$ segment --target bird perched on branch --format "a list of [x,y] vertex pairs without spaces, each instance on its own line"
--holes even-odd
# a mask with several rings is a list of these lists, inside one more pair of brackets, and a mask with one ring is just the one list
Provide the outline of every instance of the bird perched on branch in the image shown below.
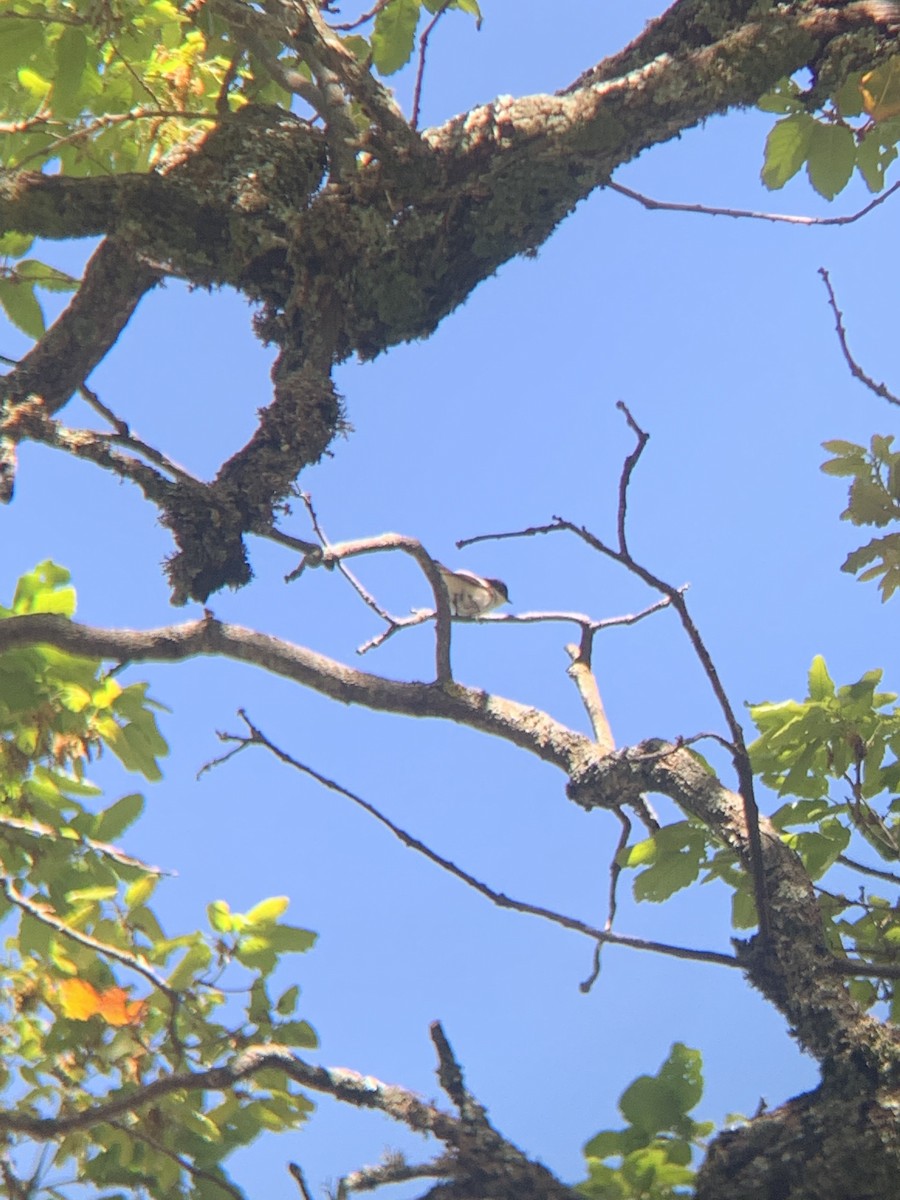
[[479,617],[509,602],[507,585],[498,579],[484,578],[466,570],[452,571],[436,562],[437,567],[447,592],[451,614],[455,617]]

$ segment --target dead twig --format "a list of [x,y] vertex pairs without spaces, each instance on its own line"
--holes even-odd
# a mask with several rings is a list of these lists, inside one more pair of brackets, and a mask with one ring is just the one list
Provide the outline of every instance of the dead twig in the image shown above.
[[739,219],[751,219],[807,226],[838,226],[847,225],[859,220],[884,203],[900,188],[900,182],[896,183],[855,213],[834,217],[819,217],[774,213],[686,203],[659,201],[611,180],[605,186],[611,190],[636,201],[649,210],[672,211],[714,216],[724,216]]
[[835,293],[831,283],[829,274],[825,267],[821,267],[818,272],[825,284],[828,293],[829,303],[835,318],[837,334],[842,353],[852,375],[877,396],[895,405],[900,405],[900,399],[896,396],[882,383],[877,383],[863,371],[851,353],[848,345],[845,327],[843,321],[843,315],[837,304]]
[[425,61],[429,37],[439,21],[445,14],[452,0],[444,0],[440,6],[426,26],[419,40],[419,55],[413,97],[411,124],[413,129],[417,128],[420,111],[420,105],[422,89],[424,78]]
[[489,886],[438,853],[400,827],[368,801],[279,748],[252,723],[243,708],[238,714],[250,730],[249,735],[219,733],[220,740],[237,743],[236,747],[220,758],[206,765],[205,770],[222,763],[243,750],[255,745],[264,747],[282,762],[308,776],[329,790],[345,797],[372,816],[406,846],[457,878],[499,907],[537,916],[597,941],[651,951],[665,955],[735,967],[740,966],[736,958],[714,951],[700,950],[651,941],[626,935],[613,934],[609,929],[600,929],[544,907],[513,899]]
[[624,401],[616,404],[623,413],[636,438],[636,448],[627,455],[619,478],[617,518],[617,548],[607,544],[583,526],[556,515],[550,524],[501,534],[480,535],[463,541],[460,546],[480,541],[548,534],[564,530],[572,533],[594,550],[624,567],[647,585],[667,598],[676,611],[715,696],[727,724],[732,744],[732,758],[738,778],[747,834],[749,866],[753,880],[760,934],[764,939],[769,935],[769,917],[762,854],[758,807],[755,797],[753,774],[742,729],[719,676],[711,655],[688,609],[683,589],[671,585],[635,560],[627,547],[626,528],[628,490],[634,470],[650,436],[640,428]]

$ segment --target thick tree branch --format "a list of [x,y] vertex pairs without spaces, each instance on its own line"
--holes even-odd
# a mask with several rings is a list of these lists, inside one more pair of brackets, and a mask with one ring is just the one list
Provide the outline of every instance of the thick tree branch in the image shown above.
[[[873,63],[881,53],[866,6],[776,5],[750,22],[746,0],[683,0],[656,22],[625,56],[614,56],[560,95],[503,98],[417,136],[385,90],[325,25],[314,0],[273,0],[266,12],[240,9],[241,21],[262,25],[311,58],[367,111],[374,125],[365,139],[349,148],[343,184],[320,187],[325,162],[322,134],[284,112],[250,105],[171,154],[159,173],[96,182],[11,173],[0,183],[0,225],[56,236],[123,228],[136,258],[202,285],[230,283],[265,303],[259,333],[283,348],[274,373],[275,396],[249,443],[226,462],[207,494],[179,495],[161,511],[180,548],[168,568],[177,602],[250,580],[243,534],[267,533],[298,472],[321,457],[344,420],[330,378],[331,365],[356,352],[367,358],[398,342],[426,335],[507,259],[540,245],[572,207],[638,153],[729,107],[752,103],[778,80],[820,56],[839,33],[859,38],[865,61]],[[41,382],[58,378],[55,393],[67,396],[109,344],[111,323],[101,318],[74,359],[49,336],[28,366],[41,365]],[[220,0],[228,19],[235,19],[232,0]],[[204,535],[213,522],[218,530],[215,546]],[[125,307],[134,307],[133,287],[127,286]]]
[[139,261],[128,247],[119,240],[107,239],[96,250],[87,265],[81,285],[67,308],[36,345],[0,383],[0,397],[11,406],[31,396],[40,396],[47,413],[51,415],[64,405],[115,343],[144,294],[160,281],[163,273]]
[[306,1063],[287,1048],[273,1044],[250,1047],[228,1064],[201,1071],[174,1072],[100,1102],[84,1097],[88,1101],[80,1111],[46,1117],[12,1112],[0,1113],[0,1131],[26,1134],[35,1139],[47,1141],[143,1110],[174,1092],[227,1091],[265,1070],[280,1070],[295,1083],[360,1108],[379,1111],[416,1132],[432,1134],[446,1145],[451,1156],[446,1162],[447,1176],[455,1180],[459,1196],[478,1195],[495,1200],[575,1200],[576,1195],[539,1163],[535,1163],[493,1129],[485,1118],[476,1123],[468,1116],[455,1117],[402,1088],[345,1069],[316,1067]]
[[[377,710],[451,720],[499,737],[562,769],[568,777],[567,795],[585,809],[634,807],[640,812],[645,792],[668,795],[686,812],[703,822],[750,870],[752,855],[741,797],[726,788],[683,748],[656,740],[612,754],[600,754],[595,742],[570,730],[539,710],[464,686],[400,682],[361,672],[307,649],[212,619],[144,632],[90,628],[52,613],[11,617],[0,623],[0,650],[31,644],[50,644],[72,653],[122,661],[177,661],[203,654],[215,654],[256,665],[342,702],[359,704]],[[786,1015],[802,1044],[821,1061],[838,1060],[866,1045],[884,1062],[900,1056],[900,1035],[859,1012],[835,974],[813,886],[799,859],[763,819],[760,825],[762,858],[770,909],[770,939],[761,945],[748,942],[740,957],[755,984]]]

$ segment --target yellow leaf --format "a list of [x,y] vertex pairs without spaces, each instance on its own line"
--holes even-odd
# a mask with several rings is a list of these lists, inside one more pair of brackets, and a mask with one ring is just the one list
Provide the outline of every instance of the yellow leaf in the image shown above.
[[865,111],[877,122],[885,120],[900,113],[900,56],[893,56],[886,63],[862,76],[860,86]]
[[58,986],[58,991],[62,1009],[64,1016],[77,1020],[87,1020],[99,1011],[99,993],[89,982],[76,978],[63,980]]

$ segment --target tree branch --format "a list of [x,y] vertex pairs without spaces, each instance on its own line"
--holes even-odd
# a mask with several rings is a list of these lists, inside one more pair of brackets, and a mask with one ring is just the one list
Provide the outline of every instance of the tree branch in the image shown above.
[[49,1140],[139,1111],[174,1092],[226,1091],[266,1070],[281,1070],[295,1083],[357,1107],[379,1111],[418,1133],[431,1133],[451,1150],[446,1173],[471,1190],[479,1180],[478,1195],[505,1200],[529,1198],[548,1200],[576,1200],[576,1194],[556,1179],[545,1167],[532,1161],[491,1127],[486,1119],[474,1129],[472,1121],[450,1115],[405,1089],[350,1070],[310,1066],[286,1047],[274,1045],[251,1046],[227,1064],[201,1071],[174,1072],[104,1101],[92,1101],[78,1112],[50,1117],[0,1111],[0,1131],[26,1134],[38,1140]]
[[900,187],[900,180],[854,213],[833,217],[818,217],[713,206],[700,203],[691,203],[660,201],[611,180],[604,185],[608,189],[635,201],[650,211],[665,211],[689,213],[711,216],[723,216],[738,219],[748,219],[805,226],[840,226],[852,224],[864,217],[892,197]]
[[[224,741],[237,743],[237,747],[222,758],[205,765],[202,772],[234,757],[235,753],[254,745],[267,749],[283,763],[313,779],[324,787],[345,797],[371,815],[407,847],[421,854],[443,870],[460,880],[499,907],[542,918],[569,930],[583,934],[599,944],[607,943],[678,958],[736,967],[740,965],[737,958],[714,951],[699,950],[612,933],[611,928],[615,910],[615,881],[620,871],[614,857],[611,872],[610,899],[607,921],[602,930],[579,920],[527,902],[516,900],[492,888],[432,849],[397,825],[371,803],[279,748],[253,724],[242,708],[238,713],[250,731],[250,736],[220,733],[219,737]],[[616,813],[623,825],[623,832],[616,849],[616,854],[622,848],[631,826],[622,813]]]
[[900,405],[900,399],[896,396],[882,383],[877,383],[863,371],[853,356],[849,348],[842,313],[838,306],[828,271],[824,268],[819,268],[819,273],[826,287],[830,306],[835,318],[836,330],[841,350],[852,375],[877,396],[895,405]]
[[64,405],[108,352],[121,333],[142,297],[161,280],[162,272],[144,264],[119,240],[110,238],[102,242],[89,261],[80,287],[66,309],[36,345],[0,383],[0,398],[10,407],[32,396],[40,396],[50,416]]

